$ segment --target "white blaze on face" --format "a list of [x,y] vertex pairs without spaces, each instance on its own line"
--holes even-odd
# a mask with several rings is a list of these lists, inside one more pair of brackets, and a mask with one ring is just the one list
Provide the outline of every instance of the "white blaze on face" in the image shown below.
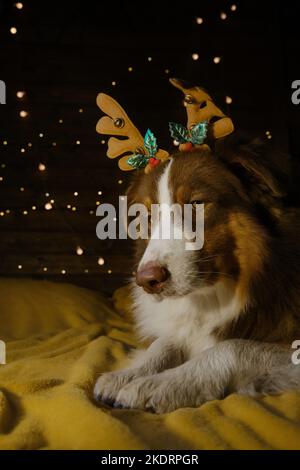
[[183,227],[181,213],[177,213],[178,205],[173,204],[172,197],[172,192],[170,186],[170,171],[172,164],[172,159],[164,171],[158,183],[158,194],[159,216],[152,226],[152,231],[150,240],[143,256],[139,266],[143,265],[150,261],[159,263],[168,267],[173,257],[177,258],[179,254],[184,254],[185,250],[185,238],[183,234]]

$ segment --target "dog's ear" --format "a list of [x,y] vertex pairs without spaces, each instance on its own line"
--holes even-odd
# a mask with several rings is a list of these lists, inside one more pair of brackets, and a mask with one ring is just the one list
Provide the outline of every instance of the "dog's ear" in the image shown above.
[[260,140],[253,141],[249,144],[245,144],[223,148],[221,158],[229,169],[237,176],[245,188],[247,189],[251,196],[260,195],[264,194],[270,197],[279,199],[285,197],[288,177],[288,165],[289,161],[287,156],[279,153],[271,152],[266,150],[265,146]]

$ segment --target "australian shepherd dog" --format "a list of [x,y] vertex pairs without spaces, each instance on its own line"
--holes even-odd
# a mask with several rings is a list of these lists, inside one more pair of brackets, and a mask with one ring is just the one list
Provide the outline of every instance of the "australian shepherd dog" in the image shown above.
[[204,246],[198,250],[186,250],[184,233],[181,239],[160,240],[156,237],[136,241],[137,268],[133,291],[136,325],[141,336],[150,347],[136,351],[126,369],[102,374],[97,382],[94,391],[96,399],[114,407],[143,409],[158,413],[168,412],[183,407],[197,407],[210,400],[221,399],[231,393],[254,395],[279,393],[289,390],[300,390],[300,366],[292,360],[293,352],[292,346],[300,337],[300,212],[297,207],[299,198],[292,179],[296,180],[293,159],[268,148],[268,144],[257,141],[248,142],[233,135],[216,143],[211,151],[208,147],[190,152],[179,152],[147,174],[138,170],[127,192],[129,203],[142,203],[148,207],[152,204],[191,204],[195,211],[198,204],[204,204],[205,230]]

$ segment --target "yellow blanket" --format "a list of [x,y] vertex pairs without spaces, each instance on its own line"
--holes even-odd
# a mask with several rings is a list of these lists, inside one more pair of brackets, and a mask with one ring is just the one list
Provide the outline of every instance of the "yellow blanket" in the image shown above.
[[100,373],[120,366],[129,348],[136,344],[128,311],[128,299],[127,290],[121,289],[114,295],[115,307],[97,293],[66,284],[19,280],[0,280],[0,339],[6,341],[7,353],[6,365],[0,365],[0,449],[274,449],[300,449],[300,393],[287,393],[281,396],[256,399],[232,395],[224,400],[211,402],[197,409],[181,409],[167,415],[156,415],[135,410],[116,410],[102,407],[93,401],[92,392],[94,381]]

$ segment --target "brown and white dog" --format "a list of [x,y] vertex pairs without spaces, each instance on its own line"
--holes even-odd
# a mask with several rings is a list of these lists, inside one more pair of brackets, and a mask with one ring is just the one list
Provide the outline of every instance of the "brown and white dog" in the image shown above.
[[181,407],[196,407],[209,400],[220,399],[233,392],[251,394],[279,393],[285,390],[300,389],[300,367],[292,363],[292,342],[300,338],[300,212],[294,204],[296,196],[291,194],[291,162],[287,156],[268,151],[263,144],[256,142],[247,144],[228,137],[215,144],[213,151],[205,148],[186,153],[181,151],[146,175],[141,171],[137,173],[128,191],[129,201],[142,203],[148,206],[153,203],[205,204],[205,240],[202,250],[190,251],[184,250],[184,240],[141,240],[136,242],[138,263],[134,293],[136,321],[141,337],[151,342],[148,349],[137,351],[128,369],[103,374],[96,383],[94,393],[96,399],[116,407],[145,409],[159,413],[168,412]]

